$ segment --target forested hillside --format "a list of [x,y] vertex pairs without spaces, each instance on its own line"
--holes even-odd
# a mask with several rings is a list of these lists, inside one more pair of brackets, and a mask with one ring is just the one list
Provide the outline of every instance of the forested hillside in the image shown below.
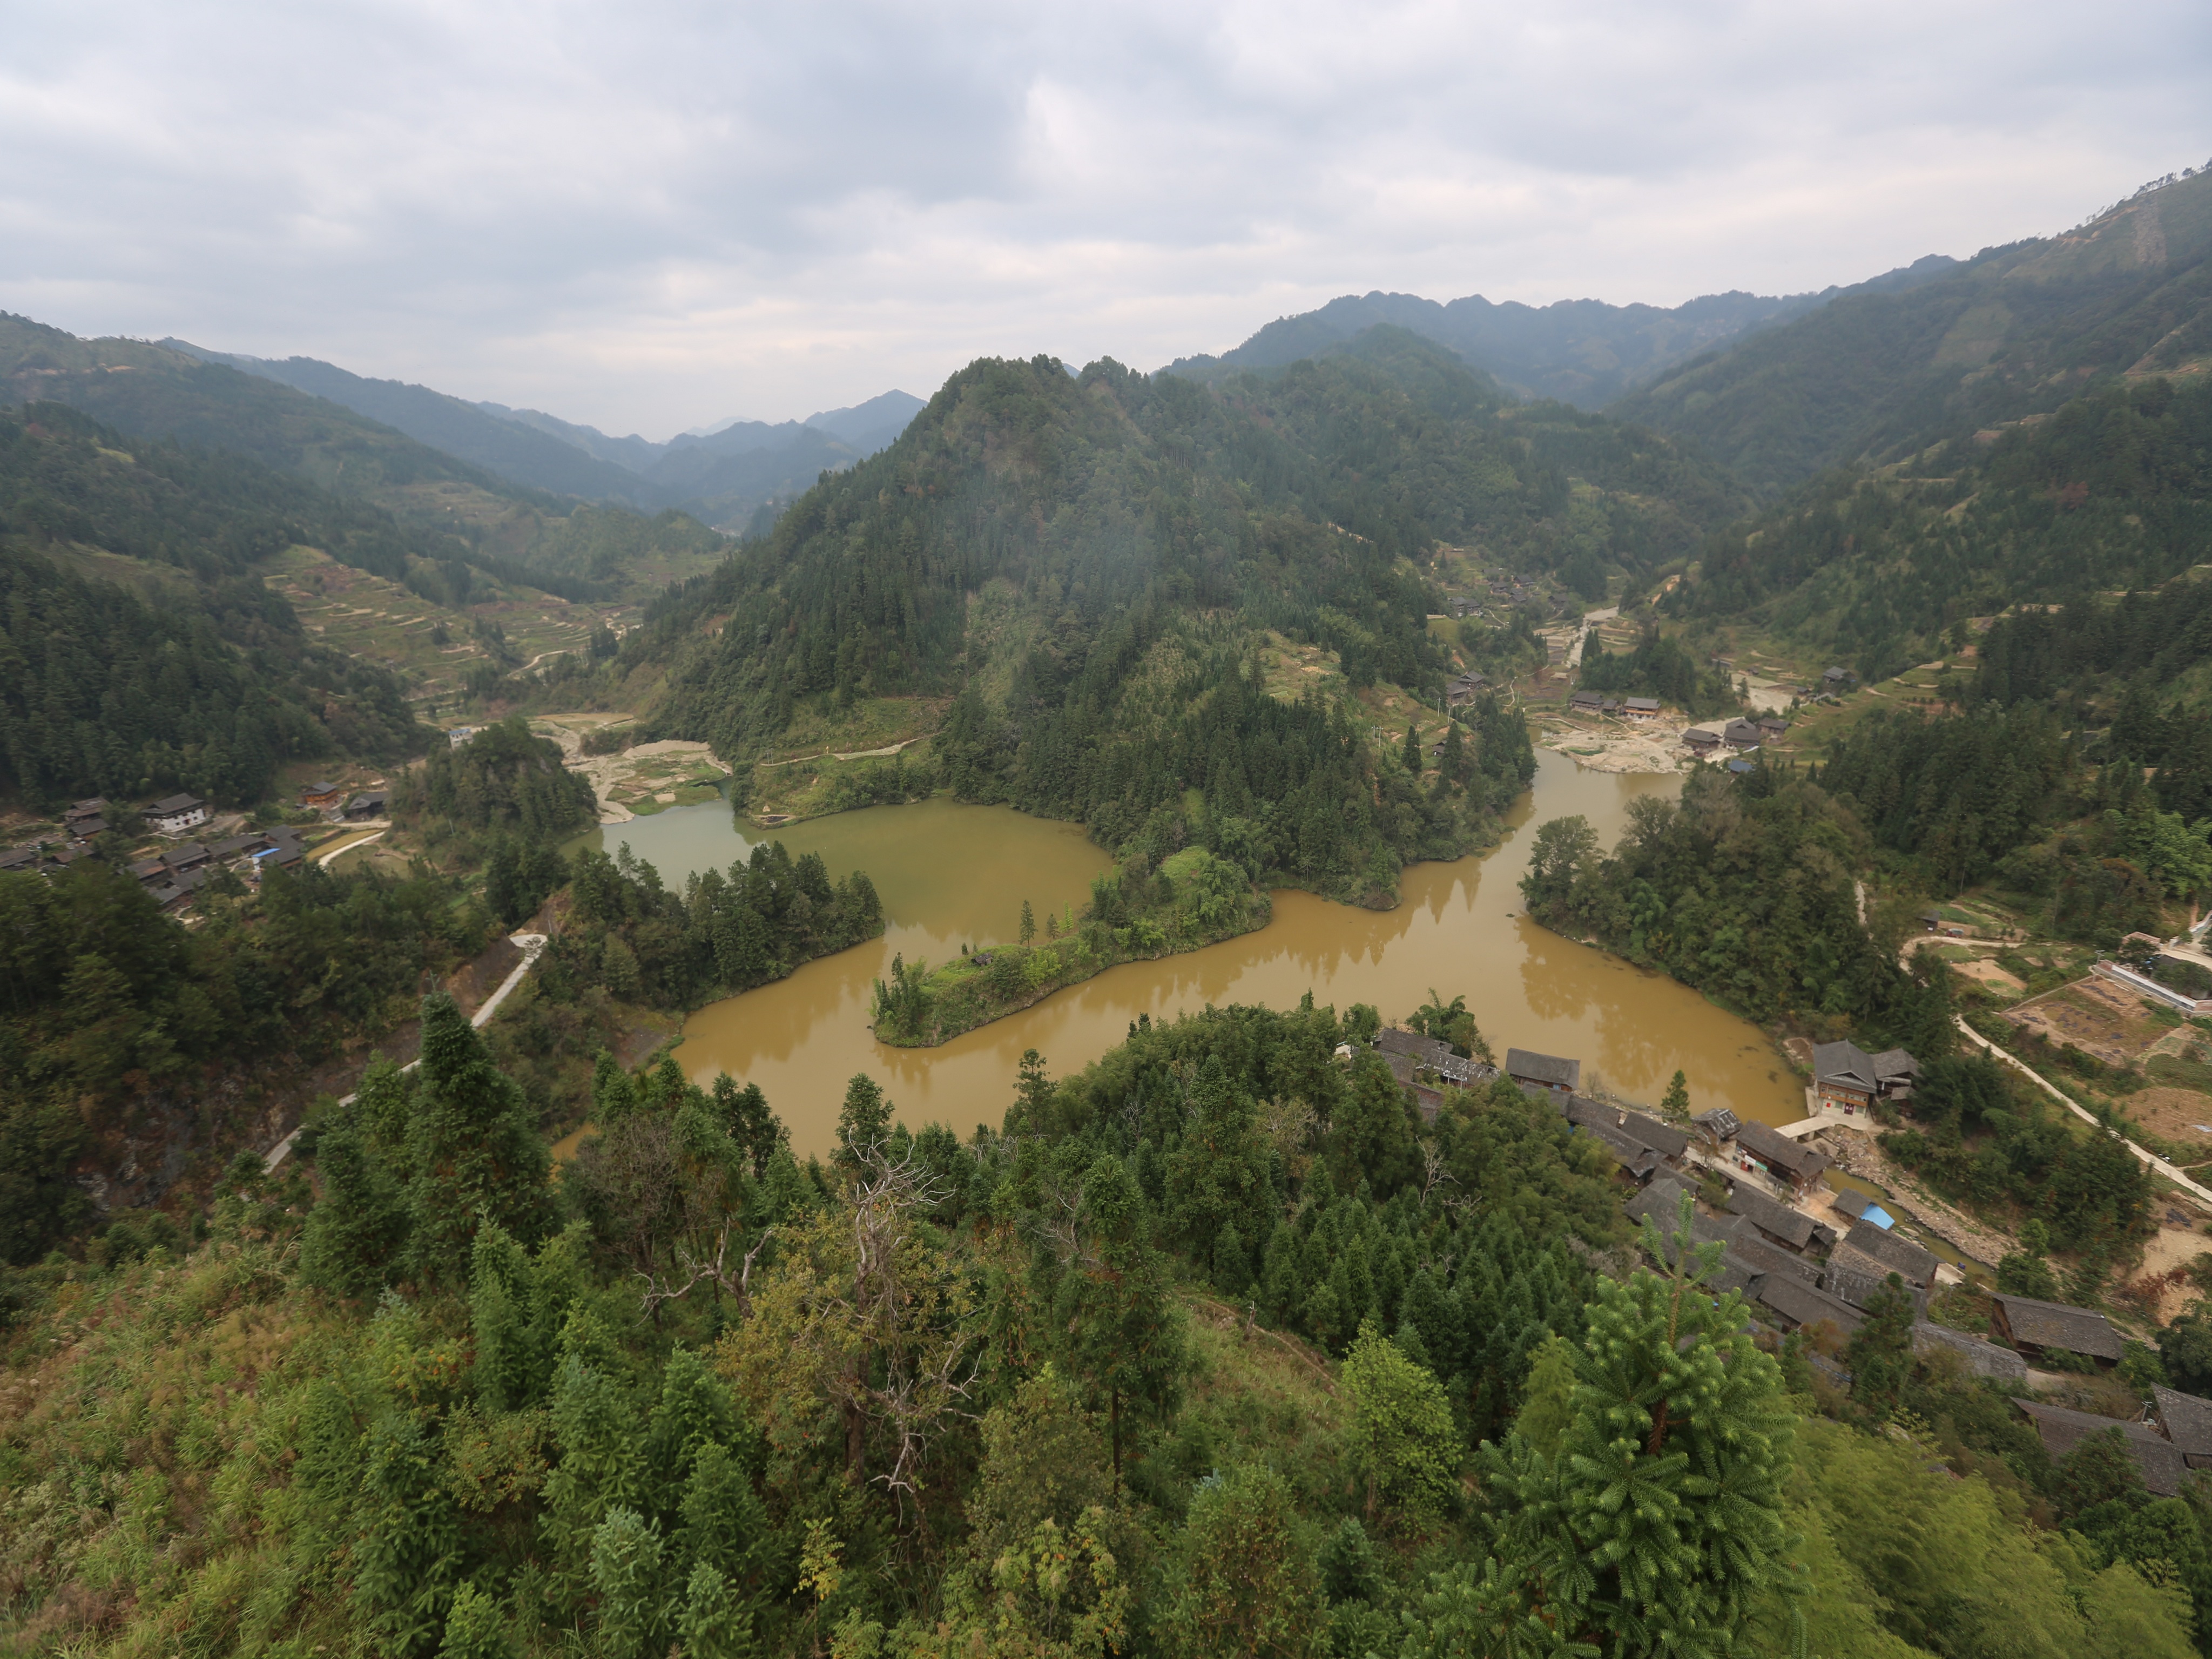
[[1702,1653],[2183,1659],[2205,1589],[2202,1492],[2154,1502],[2126,1455],[2096,1439],[2055,1466],[1997,1389],[1911,1349],[1911,1302],[1898,1290],[1834,1361],[1747,1330],[1741,1297],[1706,1285],[1719,1253],[1629,1240],[1603,1153],[1512,1085],[1449,1096],[1434,1125],[1420,1127],[1378,1057],[1334,1059],[1374,1011],[1229,1009],[1139,1030],[1100,1062],[1057,1083],[1033,1063],[999,1127],[911,1132],[866,1078],[847,1091],[834,1158],[798,1165],[759,1091],[600,1065],[593,1137],[555,1183],[522,1095],[449,1000],[429,1000],[419,1072],[383,1067],[319,1131],[280,1180],[241,1160],[197,1249],[158,1224],[113,1231],[94,1261],[42,1265],[10,1281],[7,1638],[28,1651],[432,1656],[1091,1659],[1651,1653],[1654,1628],[1695,1632]]
[[1845,295],[1804,316],[1700,357],[1619,400],[1608,412],[1697,442],[1754,488],[1770,494],[1835,465],[1901,459],[1932,445],[2059,408],[2094,376],[2189,372],[2212,354],[2212,169],[2146,190],[2067,234],[1990,249],[1955,270],[1902,292]]
[[1733,527],[1707,544],[1694,577],[1668,597],[1667,611],[1685,619],[1765,624],[1810,651],[1832,653],[1871,682],[1964,642],[1966,621],[2020,605],[2081,607],[2115,590],[2153,588],[2203,561],[2212,535],[2212,380],[2160,377],[2106,382],[2043,418],[1951,438],[1902,466],[1872,475],[1841,471],[1820,479],[1770,513]]
[[[260,800],[282,763],[338,754],[389,760],[419,750],[425,738],[390,675],[317,644],[254,570],[258,561],[294,542],[319,541],[336,557],[402,577],[433,545],[380,512],[244,461],[161,443],[136,445],[68,408],[42,404],[17,415],[0,410],[0,794],[46,805],[102,793],[121,799],[185,788],[226,805]],[[86,550],[119,556],[90,577],[76,567]]]
[[656,731],[711,739],[726,756],[756,754],[805,708],[884,696],[951,696],[933,761],[957,794],[1085,820],[1104,844],[1161,857],[1193,838],[1247,867],[1349,896],[1388,894],[1399,863],[1478,845],[1492,814],[1522,787],[1531,761],[1518,716],[1487,703],[1470,711],[1458,759],[1417,780],[1369,732],[1373,714],[1354,702],[1268,680],[1269,640],[1317,644],[1340,663],[1340,692],[1395,689],[1437,702],[1450,661],[1425,621],[1440,599],[1425,572],[1437,543],[1474,543],[1509,568],[1642,567],[1681,553],[1741,501],[1712,471],[1661,440],[1555,406],[1519,407],[1443,350],[1397,331],[1376,329],[1331,359],[1209,388],[1101,362],[1073,377],[1054,361],[980,362],[953,378],[892,448],[808,492],[763,540],[659,610],[623,647],[623,661],[670,663]]
[[[395,523],[436,544],[438,557],[504,575],[528,569],[550,590],[577,598],[609,598],[614,590],[577,582],[574,554],[539,558],[540,548],[580,539],[570,524],[574,499],[489,471],[322,396],[165,346],[121,339],[84,340],[25,319],[0,313],[0,398],[9,403],[49,402],[76,408],[135,441],[157,440],[239,456],[319,487],[326,495],[363,502],[377,524]],[[685,574],[703,566],[696,544],[702,535],[719,550],[721,538],[678,515],[643,519],[624,536],[590,538],[601,548],[640,547],[632,562],[678,564]],[[598,465],[558,441],[428,392],[437,413],[512,433],[516,441],[543,447],[548,465],[566,457]],[[594,560],[602,583],[624,574],[610,561]]]

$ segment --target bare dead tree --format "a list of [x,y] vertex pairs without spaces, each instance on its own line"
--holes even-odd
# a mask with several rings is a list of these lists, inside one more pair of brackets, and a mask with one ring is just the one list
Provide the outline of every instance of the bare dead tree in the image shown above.
[[1421,1203],[1424,1208],[1433,1193],[1444,1184],[1457,1185],[1455,1179],[1448,1168],[1445,1160],[1435,1140],[1428,1139],[1418,1143],[1423,1166],[1420,1192]]
[[736,1301],[741,1318],[750,1314],[750,1281],[756,1261],[775,1230],[771,1225],[744,1255],[734,1274],[726,1264],[737,1221],[730,1217],[722,1223],[713,1258],[702,1260],[685,1246],[677,1246],[677,1271],[665,1278],[642,1271],[636,1275],[647,1281],[641,1305],[646,1313],[652,1316],[662,1303],[684,1299],[702,1282],[709,1282]]

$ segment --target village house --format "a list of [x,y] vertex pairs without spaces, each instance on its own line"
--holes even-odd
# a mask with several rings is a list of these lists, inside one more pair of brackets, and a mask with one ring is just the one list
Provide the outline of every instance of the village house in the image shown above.
[[40,862],[40,849],[34,845],[15,846],[0,851],[0,872],[29,872],[34,870]]
[[1486,677],[1480,673],[1469,672],[1452,680],[1446,685],[1446,700],[1449,707],[1457,708],[1471,702],[1486,683]]
[[1855,1224],[1831,1255],[1831,1266],[1837,1270],[1863,1274],[1879,1283],[1890,1273],[1896,1273],[1908,1286],[1924,1289],[1934,1284],[1940,1258],[1910,1239],[1863,1218]]
[[1785,1332],[1826,1322],[1845,1336],[1856,1332],[1864,1322],[1863,1313],[1838,1298],[1785,1274],[1767,1273],[1755,1281],[1754,1296]]
[[2212,1468],[2212,1401],[2183,1394],[2161,1385],[2154,1385],[2152,1394],[2158,1425],[2180,1453],[2186,1467],[2191,1469]]
[[1821,684],[1824,690],[1830,692],[1842,691],[1856,680],[1856,676],[1849,671],[1837,666],[1832,666],[1824,672],[1821,677]]
[[1625,718],[1633,720],[1650,720],[1656,718],[1661,710],[1657,699],[1647,697],[1629,697],[1622,700],[1621,713]]
[[339,805],[343,794],[341,786],[325,781],[319,781],[302,786],[301,795],[301,805],[316,810],[327,810]]
[[1740,717],[1729,720],[1723,728],[1723,741],[1729,746],[1740,751],[1746,751],[1757,748],[1762,740],[1762,733],[1756,725]]
[[1785,1185],[1795,1196],[1801,1197],[1818,1182],[1831,1162],[1826,1156],[1805,1144],[1784,1136],[1764,1123],[1747,1121],[1741,1124],[1735,1141],[1741,1158]]
[[1639,1181],[1649,1180],[1660,1167],[1677,1164],[1688,1146],[1688,1137],[1681,1131],[1648,1115],[1571,1094],[1561,1107],[1571,1125],[1598,1139],[1622,1168]]
[[211,857],[209,848],[193,842],[167,851],[161,856],[161,861],[172,878],[180,872],[196,870],[208,864]]
[[2083,1355],[2096,1362],[2100,1370],[2111,1370],[2124,1354],[2124,1341],[2100,1312],[2001,1293],[1991,1295],[1990,1331],[2034,1363],[2049,1349]]
[[1732,1110],[1724,1107],[1717,1107],[1693,1116],[1691,1121],[1692,1129],[1703,1140],[1708,1151],[1718,1153],[1727,1143],[1734,1140],[1741,1127],[1740,1121]]
[[1794,1251],[1802,1251],[1811,1240],[1814,1224],[1812,1217],[1799,1210],[1781,1203],[1747,1184],[1739,1184],[1729,1198],[1727,1207],[1772,1242]]
[[1757,723],[1763,740],[1771,741],[1779,738],[1790,728],[1790,721],[1778,715],[1770,714],[1761,718]]
[[1594,714],[1601,712],[1603,700],[1597,692],[1586,690],[1577,690],[1571,695],[1569,703],[1571,710],[1576,714]]
[[182,834],[208,820],[209,813],[205,802],[188,793],[179,793],[157,800],[146,808],[143,815],[149,823],[156,832],[165,836]]
[[380,818],[385,815],[388,796],[385,790],[372,790],[356,793],[345,802],[341,816],[350,821]]
[[1694,753],[1701,756],[1711,753],[1721,746],[1724,739],[1724,727],[1707,725],[1687,726],[1681,734],[1681,742]]
[[66,832],[74,841],[88,843],[96,837],[107,832],[110,827],[104,818],[95,817],[75,820],[66,826]]
[[106,818],[108,804],[102,797],[93,797],[73,803],[64,813],[64,826],[73,835],[80,835],[77,827],[81,823]]
[[1899,1048],[1872,1056],[1846,1040],[1816,1046],[1814,1054],[1814,1091],[1820,1107],[1852,1113],[1866,1109],[1876,1097],[1907,1101],[1921,1068],[1911,1054]]
[[466,725],[449,729],[447,732],[450,748],[458,748],[465,745],[477,733],[478,728]]
[[2067,1455],[2090,1437],[2117,1430],[2122,1434],[2126,1449],[2139,1468],[2146,1487],[2155,1497],[2174,1497],[2179,1493],[2186,1469],[2182,1453],[2175,1445],[2145,1423],[2128,1422],[2021,1398],[2011,1402],[2035,1425],[2048,1455],[2055,1462]]
[[1894,1218],[1869,1195],[1849,1188],[1836,1191],[1831,1205],[1835,1212],[1847,1220],[1856,1222],[1863,1218],[1878,1227],[1887,1229],[1894,1226]]
[[1517,1048],[1508,1048],[1504,1068],[1507,1074],[1525,1091],[1544,1091],[1563,1103],[1578,1090],[1580,1080],[1580,1060],[1552,1056]]
[[2019,1354],[1972,1335],[1922,1320],[1914,1324],[1911,1335],[1916,1352],[1924,1356],[1943,1350],[1957,1354],[1977,1376],[2025,1384],[2027,1365]]

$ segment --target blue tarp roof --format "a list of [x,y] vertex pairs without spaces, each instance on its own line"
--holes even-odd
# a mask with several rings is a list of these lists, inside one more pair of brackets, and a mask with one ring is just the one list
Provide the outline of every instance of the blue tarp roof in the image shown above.
[[1886,1230],[1894,1227],[1894,1218],[1877,1205],[1869,1204],[1863,1214],[1862,1218]]

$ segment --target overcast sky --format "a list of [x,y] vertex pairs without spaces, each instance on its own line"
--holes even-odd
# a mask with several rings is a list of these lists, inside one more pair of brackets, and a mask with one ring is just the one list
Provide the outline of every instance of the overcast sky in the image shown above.
[[168,335],[257,355],[300,355],[653,437],[729,415],[784,419],[900,386],[923,395],[976,355],[1112,356],[1140,368],[1233,344],[1273,318],[1370,289],[1541,303],[1574,296],[1668,304],[1728,288],[1789,293],[1854,281],[1913,258],[2063,230],[2152,177],[2212,157],[2212,4],[1946,0],[1553,0],[1540,4],[1085,3],[0,3],[0,306],[85,334]]

